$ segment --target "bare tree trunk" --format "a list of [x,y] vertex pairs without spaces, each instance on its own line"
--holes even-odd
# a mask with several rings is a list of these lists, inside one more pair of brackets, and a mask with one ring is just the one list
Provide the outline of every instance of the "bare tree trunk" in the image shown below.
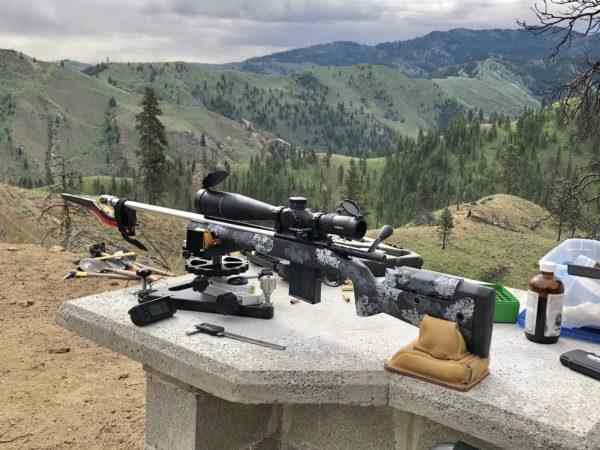
[[62,228],[63,236],[63,249],[68,250],[71,239],[72,231],[72,222],[69,207],[66,201],[64,201],[63,210]]

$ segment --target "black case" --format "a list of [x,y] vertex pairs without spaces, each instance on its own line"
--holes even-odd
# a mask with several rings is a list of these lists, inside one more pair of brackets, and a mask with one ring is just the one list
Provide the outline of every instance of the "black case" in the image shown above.
[[176,308],[170,298],[164,296],[146,301],[131,308],[128,312],[133,323],[137,326],[145,326],[171,317],[176,313]]
[[590,377],[600,380],[600,355],[582,350],[576,349],[578,350],[572,350],[564,353],[560,356],[560,360],[563,365]]
[[571,275],[595,279],[600,279],[600,268],[594,268],[583,266],[568,264],[568,274]]

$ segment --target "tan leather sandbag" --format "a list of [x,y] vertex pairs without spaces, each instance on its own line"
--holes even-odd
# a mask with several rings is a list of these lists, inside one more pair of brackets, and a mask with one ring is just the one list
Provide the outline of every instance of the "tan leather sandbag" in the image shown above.
[[445,386],[464,391],[469,390],[489,374],[489,359],[479,357],[467,352],[465,341],[456,323],[432,317],[426,315],[421,322],[419,335],[418,339],[400,350],[391,358],[385,362],[385,368],[391,371],[421,379]]

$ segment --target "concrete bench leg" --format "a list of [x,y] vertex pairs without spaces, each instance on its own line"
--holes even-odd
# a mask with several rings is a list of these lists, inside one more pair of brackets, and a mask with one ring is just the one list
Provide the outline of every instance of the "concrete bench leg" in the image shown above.
[[440,442],[464,440],[483,450],[496,449],[494,447],[422,417],[384,406],[320,405],[254,405],[231,403],[184,384],[146,367],[146,419],[145,450],[381,450],[428,450]]
[[146,405],[145,450],[235,450],[239,449],[266,450],[279,450],[279,422],[281,406],[273,405],[247,405],[228,402],[193,388],[161,374],[146,368]]
[[497,450],[496,448],[476,439],[419,416],[387,407],[338,405],[284,405],[281,438],[282,450],[430,450],[435,444],[463,440],[483,450]]

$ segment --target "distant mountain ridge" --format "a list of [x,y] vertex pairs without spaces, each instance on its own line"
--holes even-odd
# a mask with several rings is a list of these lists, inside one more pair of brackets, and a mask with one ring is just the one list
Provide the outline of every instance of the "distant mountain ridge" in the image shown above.
[[587,55],[600,57],[600,36],[585,37],[579,33],[569,47],[565,47],[557,60],[550,60],[552,51],[560,40],[560,33],[535,34],[524,30],[508,29],[474,30],[461,28],[448,31],[436,31],[413,39],[369,45],[346,41],[335,42],[291,50],[246,60],[238,66],[242,70],[267,73],[288,73],[294,70],[301,70],[308,65],[344,66],[362,64],[372,64],[393,67],[412,77],[421,78],[442,78],[472,71],[478,62],[493,59],[501,62],[506,68],[525,81],[526,87],[537,96],[543,96],[552,82],[560,83],[571,75],[575,66]]
[[[439,68],[485,59],[492,57],[510,60],[544,59],[549,57],[552,50],[560,40],[559,35],[550,33],[541,35],[523,30],[507,29],[477,30],[460,28],[447,31],[435,31],[420,37],[402,41],[393,41],[370,45],[347,41],[338,41],[285,51],[248,59],[242,65],[256,65],[272,63],[281,63],[327,65],[378,64],[410,68],[416,76],[430,75]],[[573,58],[583,56],[589,50],[596,54],[600,54],[596,44],[600,43],[600,36],[586,37],[578,34],[576,40],[563,56]]]

